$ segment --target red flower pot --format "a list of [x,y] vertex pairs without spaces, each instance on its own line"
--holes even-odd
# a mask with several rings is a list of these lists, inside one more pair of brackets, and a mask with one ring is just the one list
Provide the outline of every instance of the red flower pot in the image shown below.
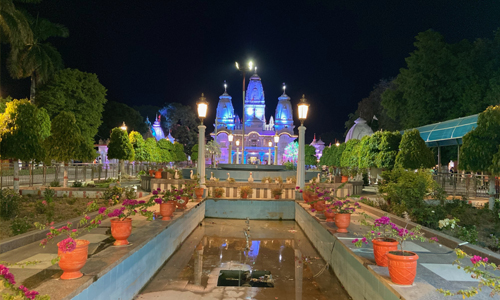
[[335,224],[338,228],[337,232],[342,233],[346,233],[348,232],[347,229],[350,224],[351,214],[349,213],[337,213],[335,217]]
[[316,211],[321,212],[325,210],[325,201],[317,201],[314,206],[316,210]]
[[416,253],[408,251],[404,251],[404,256],[402,251],[391,251],[387,253],[389,274],[393,283],[403,285],[411,285],[414,280],[416,275],[417,261],[419,257]]
[[150,176],[154,176],[153,175],[155,171],[154,170],[150,170],[148,171]]
[[167,201],[167,202],[160,204],[160,213],[162,216],[162,220],[166,221],[171,220],[171,215],[172,217],[173,213],[175,210],[176,203],[173,201]]
[[280,195],[276,195],[275,194],[274,199],[279,199],[280,197]]
[[386,254],[390,251],[397,251],[397,247],[398,243],[395,239],[389,238],[376,238],[372,240],[375,260],[377,265],[379,266],[386,267],[388,266],[388,259]]
[[347,177],[349,176],[341,176],[341,183],[347,182],[349,178]]
[[200,202],[202,200],[204,191],[204,188],[195,188],[195,194],[197,198],[197,202]]
[[187,204],[189,201],[189,197],[185,196],[180,198],[183,200],[183,203],[177,203],[179,204],[178,208],[183,209],[187,208]]
[[310,202],[309,200],[310,207],[311,209],[315,209],[315,204],[319,197],[314,193],[315,194],[310,194],[309,196]]
[[307,191],[303,191],[302,195],[305,202],[308,203],[310,200],[310,193]]
[[71,252],[63,252],[58,248],[58,256],[60,257],[59,264],[60,268],[64,271],[60,278],[65,280],[68,279],[74,279],[82,277],[83,275],[80,271],[85,264],[87,259],[88,253],[88,246],[90,242],[87,240],[76,240],[76,248]]
[[[331,209],[328,209],[328,208],[324,210],[324,214],[326,218],[326,222],[333,222],[335,221],[336,211]],[[331,210],[330,211],[330,212],[327,211]]]
[[162,178],[161,174],[162,172],[158,170],[158,171],[155,172],[155,178],[160,179]]
[[241,198],[246,199],[248,198],[248,193],[242,193],[241,196]]
[[129,243],[127,239],[131,235],[132,227],[132,220],[131,218],[127,218],[124,220],[120,220],[119,218],[115,218],[110,220],[111,224],[111,232],[113,237],[116,240],[114,244],[115,246],[128,245]]

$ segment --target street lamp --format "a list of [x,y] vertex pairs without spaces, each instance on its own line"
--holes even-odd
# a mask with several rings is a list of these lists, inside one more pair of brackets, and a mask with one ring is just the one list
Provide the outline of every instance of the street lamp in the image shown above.
[[268,161],[268,165],[271,165],[271,153],[272,145],[272,141],[269,141],[268,146],[269,144],[269,151],[268,155],[269,157]]
[[340,145],[340,144],[337,140],[335,144],[338,148]]
[[232,164],[233,164],[232,151],[232,144],[234,136],[233,135],[231,131],[229,135],[228,134],[229,148],[229,163]]
[[278,153],[277,155],[278,147],[278,143],[280,138],[277,134],[277,133],[276,131],[274,138],[275,145],[275,149],[273,150],[275,150],[274,165],[277,165],[278,163],[277,159]]
[[239,164],[239,147],[240,141],[238,140],[236,140],[236,147],[237,147],[236,151],[237,149],[236,154],[236,164]]
[[198,127],[199,131],[198,148],[198,173],[200,177],[200,187],[205,188],[205,131],[206,127],[203,122],[207,115],[208,103],[202,92],[201,96],[196,104],[197,104],[198,117],[201,119],[201,123]]
[[[306,127],[302,126],[307,116],[309,105],[306,100],[305,95],[303,95],[298,105],[298,113],[301,124],[298,129],[299,131],[299,147],[298,152],[297,175],[297,180],[296,178],[297,185],[301,190],[304,189],[305,181],[305,133]],[[296,192],[296,198],[300,198],[300,194]]]
[[124,121],[122,125],[120,128],[121,129],[124,131],[127,131],[127,127]]
[[[234,62],[237,69],[238,70],[242,73],[243,79],[242,91],[243,97],[243,112],[242,121],[243,119],[242,126],[242,138],[243,136],[242,145],[242,164],[245,164],[244,154],[244,150],[245,146],[244,146],[245,126],[246,119],[245,114],[245,87],[246,73],[246,69],[244,68],[240,68],[238,62]],[[248,65],[248,70],[252,72],[253,66],[253,62],[249,60]]]
[[[124,171],[124,163],[122,159],[120,159],[119,162],[118,178],[118,182],[121,182],[122,174]],[[127,127],[124,121],[123,122],[121,127],[120,125],[120,129],[126,132],[127,132]]]

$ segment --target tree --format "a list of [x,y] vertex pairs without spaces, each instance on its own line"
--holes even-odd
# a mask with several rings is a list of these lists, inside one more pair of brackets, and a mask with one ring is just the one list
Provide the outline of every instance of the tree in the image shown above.
[[419,132],[416,128],[411,130],[407,130],[403,135],[399,147],[399,152],[396,157],[395,165],[402,168],[407,169],[411,169],[413,170],[423,168],[430,168],[435,166],[435,161],[432,153],[428,147],[426,146],[425,142],[421,137]]
[[136,131],[131,131],[129,135],[129,139],[132,146],[134,150],[135,156],[135,161],[140,162],[148,161],[150,160],[148,150],[146,146],[146,143],[140,133]]
[[379,145],[379,152],[376,158],[376,167],[387,170],[392,170],[394,167],[396,161],[396,157],[398,153],[401,140],[401,133],[398,131],[391,132],[389,131],[383,131],[381,135],[381,139]]
[[30,99],[32,103],[35,103],[36,84],[42,84],[55,72],[63,68],[63,61],[61,56],[54,46],[44,41],[51,37],[67,37],[69,34],[67,28],[60,24],[53,23],[43,18],[34,18],[26,12],[25,14],[33,34],[33,41],[30,43],[12,47],[8,61],[8,66],[9,72],[14,79],[19,79],[31,77]]
[[214,167],[216,166],[216,162],[215,161],[221,156],[221,152],[220,145],[214,140],[210,140],[206,145],[206,150],[205,154],[207,158],[210,157],[212,161]]
[[198,144],[195,144],[191,149],[191,159],[193,162],[198,160]]
[[104,110],[102,114],[102,123],[98,129],[98,135],[100,139],[105,139],[109,138],[111,130],[116,127],[121,125],[124,121],[129,130],[134,131],[144,134],[148,131],[147,126],[143,118],[138,111],[129,106],[125,104],[113,101],[107,101],[104,105]]
[[167,130],[171,130],[171,134],[176,140],[178,142],[184,145],[186,154],[191,155],[190,149],[196,144],[198,136],[198,132],[199,120],[196,114],[196,111],[192,109],[192,107],[183,105],[178,103],[171,103],[160,109],[160,113],[164,116],[165,120],[161,123]]
[[102,122],[101,119],[104,105],[106,102],[106,89],[99,82],[97,75],[80,71],[75,69],[65,69],[55,73],[46,84],[39,88],[37,95],[37,102],[40,107],[44,107],[53,119],[61,111],[73,112],[82,134],[89,144],[93,144],[93,140]]
[[376,166],[376,158],[379,152],[379,145],[381,138],[382,133],[379,131],[370,136],[365,136],[361,139],[359,149],[359,166],[358,164],[359,169],[368,169]]
[[174,161],[177,162],[187,161],[187,159],[186,155],[184,151],[184,146],[181,144],[177,142],[174,142],[173,146],[174,152]]
[[4,113],[0,114],[0,156],[4,159],[11,159],[15,160],[14,167],[14,188],[17,193],[19,190],[19,165],[16,160],[29,161],[43,161],[46,155],[44,147],[42,146],[43,142],[50,134],[50,119],[45,109],[38,108],[32,104],[26,99],[21,100],[15,100],[8,102]]
[[133,147],[130,141],[126,131],[118,127],[112,130],[108,147],[108,151],[107,156],[111,159],[118,159],[120,166],[120,173],[123,174],[124,172],[124,168],[123,161],[126,160],[133,161],[135,155]]
[[345,148],[343,152],[341,157],[340,164],[341,167],[349,170],[350,175],[354,175],[358,172],[357,171],[359,163],[359,146],[360,140],[356,139],[351,139],[345,143]]
[[489,208],[492,210],[495,202],[495,181],[493,175],[500,174],[500,156],[499,152],[500,138],[500,106],[489,106],[484,112],[479,115],[476,128],[466,134],[463,138],[463,143],[460,149],[460,155],[459,168],[464,170],[476,172],[486,172],[489,176],[489,192],[490,196],[489,201]]
[[305,145],[305,149],[304,153],[305,159],[305,165],[317,165],[316,148],[313,146],[309,145]]
[[162,163],[166,163],[173,162],[174,160],[173,150],[173,145],[169,140],[165,139],[161,139],[157,142],[159,157],[159,161]]
[[283,162],[290,162],[297,163],[298,153],[298,142],[295,141],[290,143],[285,147],[284,152],[285,161]]
[[330,165],[332,158],[333,151],[336,150],[330,146],[323,148],[321,159],[320,157],[320,159],[319,164],[321,165],[332,166]]
[[156,139],[151,137],[152,138],[147,138],[145,142],[148,155],[148,162],[158,162],[160,161],[160,157],[159,150],[158,148]]
[[[27,19],[23,13],[16,8],[12,0],[0,0],[0,45],[3,43],[9,43],[13,46],[17,46],[24,45],[32,43],[33,39],[33,34]],[[24,2],[38,2],[37,0],[29,1],[25,0]],[[0,83],[0,91],[2,90]]]
[[47,159],[58,161],[64,163],[64,175],[63,186],[67,188],[68,180],[68,163],[73,159],[85,161],[89,160],[95,157],[95,150],[91,147],[86,142],[78,127],[73,113],[63,111],[52,120],[51,131],[51,135],[44,141],[44,145],[47,152]]

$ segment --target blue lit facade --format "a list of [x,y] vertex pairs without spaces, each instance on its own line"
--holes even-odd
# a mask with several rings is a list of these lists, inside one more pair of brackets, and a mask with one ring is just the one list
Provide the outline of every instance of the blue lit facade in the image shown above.
[[[293,112],[289,97],[284,93],[279,97],[279,101],[274,115],[266,119],[265,112],[265,97],[261,79],[256,73],[250,79],[247,88],[245,99],[245,134],[244,138],[245,148],[244,159],[245,163],[255,162],[256,163],[262,163],[266,162],[270,159],[274,163],[274,137],[277,133],[280,137],[278,144],[278,164],[283,164],[283,153],[286,146],[298,137],[294,134],[293,116]],[[217,107],[216,122],[214,125],[216,129],[211,135],[221,146],[222,153],[220,163],[229,163],[231,154],[233,158],[233,163],[236,163],[236,154],[238,153],[241,164],[242,160],[241,148],[242,142],[242,121],[239,116],[235,114],[231,96],[224,92],[219,98],[219,102]],[[229,147],[228,136],[231,131],[234,136],[232,153],[229,153]],[[236,147],[236,140],[239,140],[240,146]],[[271,157],[269,157],[269,150],[271,150]],[[268,142],[272,142],[271,148]]]

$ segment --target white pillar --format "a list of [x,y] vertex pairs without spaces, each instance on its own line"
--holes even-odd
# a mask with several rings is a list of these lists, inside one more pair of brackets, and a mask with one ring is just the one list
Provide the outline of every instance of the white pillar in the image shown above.
[[275,146],[274,149],[275,147],[274,151],[275,149],[274,153],[275,157],[274,155],[274,165],[277,165],[278,163],[277,156],[278,158],[278,149],[277,142]]
[[269,148],[269,150],[268,157],[269,155],[268,161],[268,165],[271,165],[271,148]]
[[229,142],[229,146],[228,161],[229,164],[233,164],[232,151],[232,142]]
[[236,164],[237,164],[241,163],[239,161],[239,149],[237,146],[236,151],[237,149],[236,154]]
[[[297,172],[297,176],[296,183],[299,188],[303,190],[304,189],[305,181],[305,132],[306,128],[302,125],[298,127],[299,135],[299,144],[298,153]],[[301,198],[301,194],[300,193],[296,193],[296,198]]]
[[205,187],[205,132],[206,126],[204,125],[200,125],[198,126],[199,132],[198,147],[198,173],[200,176],[200,187]]

